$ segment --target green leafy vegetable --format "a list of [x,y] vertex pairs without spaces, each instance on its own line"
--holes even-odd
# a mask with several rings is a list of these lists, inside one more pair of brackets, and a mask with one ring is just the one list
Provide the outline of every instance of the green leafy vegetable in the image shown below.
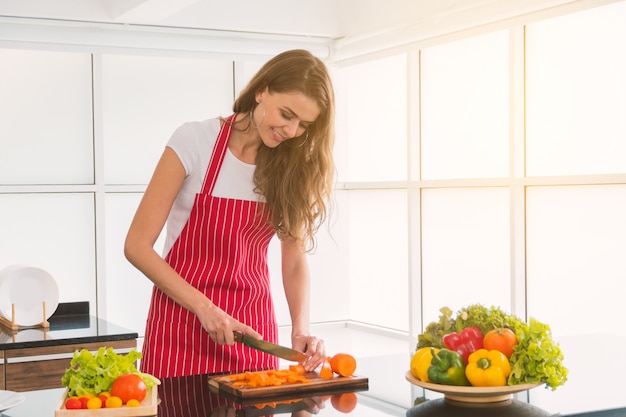
[[518,343],[510,359],[512,371],[508,381],[509,385],[514,385],[524,383],[543,382],[553,390],[567,381],[568,369],[563,366],[562,362],[564,357],[559,345],[552,340],[551,333],[549,326],[530,317],[529,324],[520,322],[513,330],[518,338]]
[[94,354],[85,349],[75,351],[69,367],[62,378],[62,385],[68,388],[68,396],[79,395],[90,393],[97,395],[102,392],[109,391],[116,378],[120,375],[128,373],[135,373],[140,375],[146,384],[148,389],[160,383],[158,379],[151,375],[142,373],[137,370],[134,363],[143,356],[139,352],[133,349],[127,355],[121,355],[114,352],[112,348],[102,347]]
[[451,333],[455,331],[455,321],[452,317],[452,310],[447,307],[443,307],[439,310],[441,314],[438,322],[433,322],[428,325],[423,333],[418,336],[418,342],[416,350],[425,347],[443,348],[442,337],[446,334]]
[[476,326],[480,328],[484,334],[493,329],[498,328],[512,328],[521,320],[513,315],[509,315],[499,308],[494,306],[488,307],[478,304],[474,304],[463,308],[458,312],[456,322],[457,332],[467,327]]
[[532,318],[526,323],[516,316],[506,313],[498,307],[488,307],[478,304],[474,304],[460,309],[455,317],[449,307],[443,307],[439,310],[441,314],[438,321],[430,323],[422,334],[418,335],[418,342],[416,350],[425,347],[443,348],[442,337],[446,334],[454,332],[461,332],[465,327],[478,326],[485,334],[490,330],[496,328],[509,328],[516,334],[518,342],[510,359],[512,371],[508,379],[508,385],[515,385],[527,383],[544,383],[553,390],[567,381],[568,370],[563,364],[563,354],[558,344],[553,341],[549,326]]

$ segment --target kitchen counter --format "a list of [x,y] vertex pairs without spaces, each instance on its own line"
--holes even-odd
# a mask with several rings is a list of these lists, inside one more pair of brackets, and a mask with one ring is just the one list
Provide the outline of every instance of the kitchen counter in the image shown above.
[[[626,362],[614,359],[622,356],[626,337],[611,335],[580,335],[559,338],[570,371],[567,382],[555,391],[539,387],[513,396],[512,407],[471,408],[450,406],[441,398],[441,394],[419,388],[409,383],[404,377],[409,365],[410,352],[414,345],[413,341],[391,340],[377,339],[354,329],[342,327],[333,328],[322,335],[329,342],[328,350],[356,352],[359,358],[358,374],[369,377],[369,390],[357,392],[358,404],[351,413],[342,413],[334,408],[328,395],[322,395],[299,402],[322,406],[316,415],[332,417],[343,416],[379,417],[398,416],[417,417],[454,416],[477,417],[567,416],[574,417],[626,417],[626,398],[623,394],[623,376],[626,371]],[[160,389],[161,405],[159,409],[159,417],[174,417],[176,408],[184,408],[184,417],[209,417],[263,416],[255,405],[243,405],[210,392],[206,376],[163,379]],[[3,413],[9,417],[52,417],[63,395],[63,389],[23,391],[27,401]],[[589,340],[602,340],[604,344],[590,355]],[[413,407],[415,399],[427,399],[425,403]],[[365,345],[373,353],[367,357],[362,350]],[[301,411],[296,416],[309,416],[311,412]],[[275,415],[288,417],[292,413],[275,413]],[[224,414],[228,410],[239,410],[239,413]],[[610,371],[602,371],[599,379],[598,369]]]
[[61,303],[54,314],[48,320],[49,328],[26,328],[15,332],[0,326],[0,349],[5,351],[18,349],[57,346],[78,343],[107,342],[112,341],[137,340],[138,333],[113,324],[93,316],[89,315],[89,305],[85,302],[77,303]]
[[[49,327],[37,327],[13,330],[0,326],[0,389],[15,391],[25,391],[61,387],[61,378],[75,350],[83,349],[95,350],[103,346],[110,347],[122,354],[137,346],[138,333],[89,315],[89,305],[85,302],[60,304],[55,314],[48,319]],[[38,377],[32,378],[35,373]]]
[[[509,405],[493,407],[461,407],[448,404],[442,399],[433,399],[407,410],[369,397],[366,390],[354,393],[358,401],[356,407],[350,411],[337,409],[333,404],[332,397],[338,392],[327,392],[307,398],[296,398],[276,399],[276,404],[266,402],[259,405],[247,400],[245,404],[227,398],[210,391],[207,375],[188,377],[164,378],[159,388],[160,403],[158,409],[158,417],[256,417],[278,415],[301,417],[309,417],[313,415],[327,417],[351,416],[370,417],[491,417],[533,417],[562,416],[558,414],[552,414],[525,402],[514,400]],[[25,402],[4,412],[0,417],[52,417],[64,394],[64,389],[50,389],[24,392]],[[626,408],[615,409],[566,415],[572,417],[626,417]]]
[[[256,417],[276,415],[307,417],[313,414],[326,417],[352,416],[373,417],[398,417],[407,415],[405,409],[381,402],[363,395],[364,391],[354,393],[349,391],[327,391],[305,398],[298,398],[292,394],[288,397],[261,401],[255,405],[254,401],[247,400],[243,403],[218,395],[209,388],[207,375],[200,375],[188,377],[164,378],[159,388],[159,396],[158,417],[215,417],[219,416],[240,417]],[[23,403],[4,412],[0,417],[52,417],[64,394],[64,389],[53,389],[21,393],[26,398]],[[337,410],[332,403],[332,396],[341,394],[356,395],[358,402],[353,410]]]

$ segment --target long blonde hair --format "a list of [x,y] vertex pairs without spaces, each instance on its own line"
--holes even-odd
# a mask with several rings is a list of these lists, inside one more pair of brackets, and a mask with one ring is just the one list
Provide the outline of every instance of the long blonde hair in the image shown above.
[[319,227],[327,218],[334,173],[334,164],[332,156],[334,141],[334,114],[335,110],[333,86],[325,64],[306,50],[291,50],[279,54],[266,63],[255,75],[234,103],[233,110],[237,113],[249,114],[256,106],[256,94],[267,87],[270,93],[298,92],[316,101],[320,109],[319,117],[306,130],[304,134],[285,142],[273,149],[262,144],[257,153],[254,177],[255,191],[263,195],[271,210],[271,221],[280,239],[294,239],[309,251],[315,247],[315,235]]

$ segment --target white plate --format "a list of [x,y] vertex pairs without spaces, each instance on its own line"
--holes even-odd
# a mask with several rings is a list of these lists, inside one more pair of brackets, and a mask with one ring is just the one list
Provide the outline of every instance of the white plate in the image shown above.
[[16,406],[22,403],[25,399],[24,395],[14,392],[10,391],[6,391],[0,390],[0,413],[11,408]]
[[[0,271],[0,314],[10,322],[14,311],[14,323],[20,326],[34,326],[48,319],[57,309],[59,300],[59,293],[56,281],[49,273],[39,268],[19,265],[14,265]],[[45,316],[43,304],[45,300]]]

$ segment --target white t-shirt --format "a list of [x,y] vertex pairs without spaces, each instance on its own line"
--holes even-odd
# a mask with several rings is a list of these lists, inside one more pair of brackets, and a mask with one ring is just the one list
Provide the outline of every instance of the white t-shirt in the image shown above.
[[[171,148],[178,156],[186,171],[186,177],[167,219],[166,234],[163,256],[167,254],[180,234],[188,219],[193,205],[196,194],[200,192],[205,178],[207,169],[220,128],[220,118],[215,118],[202,121],[185,123],[174,132],[166,146]],[[263,201],[263,197],[254,192],[253,175],[256,166],[240,161],[227,149],[212,195],[216,197],[256,201]]]

